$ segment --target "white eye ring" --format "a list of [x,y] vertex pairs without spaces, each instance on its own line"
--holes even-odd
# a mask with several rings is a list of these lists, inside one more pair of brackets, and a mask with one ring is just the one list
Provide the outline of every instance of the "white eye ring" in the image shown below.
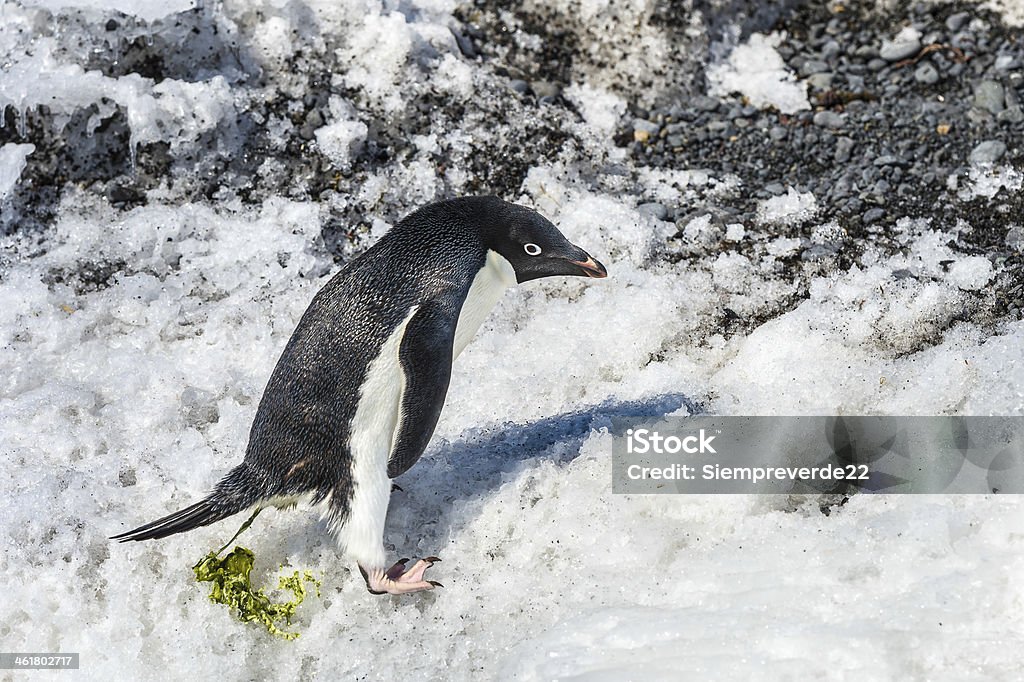
[[540,254],[542,250],[539,246],[533,243],[528,243],[524,245],[524,249],[527,254],[531,256],[535,256]]

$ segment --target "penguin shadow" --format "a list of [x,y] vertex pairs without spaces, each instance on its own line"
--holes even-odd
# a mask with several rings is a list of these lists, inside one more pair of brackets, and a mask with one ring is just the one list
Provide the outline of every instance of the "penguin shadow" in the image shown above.
[[399,552],[412,550],[417,544],[425,551],[439,551],[453,534],[473,518],[471,504],[492,494],[528,461],[543,459],[560,464],[568,463],[577,457],[582,444],[593,429],[612,428],[612,420],[619,418],[643,419],[660,417],[684,407],[692,414],[703,413],[704,407],[684,394],[672,393],[635,401],[607,401],[575,411],[567,412],[528,423],[508,423],[491,425],[468,437],[454,442],[445,442],[426,454],[411,470],[394,480],[401,489],[393,491],[385,532],[386,543],[394,545]]

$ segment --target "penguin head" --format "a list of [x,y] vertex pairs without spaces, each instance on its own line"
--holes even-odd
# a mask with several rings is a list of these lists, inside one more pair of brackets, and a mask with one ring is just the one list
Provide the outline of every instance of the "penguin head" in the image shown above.
[[485,246],[505,258],[513,268],[518,284],[544,277],[562,275],[602,278],[608,276],[605,267],[581,248],[573,244],[549,221],[534,210],[493,198],[501,204],[497,211],[490,212],[492,217],[484,238]]

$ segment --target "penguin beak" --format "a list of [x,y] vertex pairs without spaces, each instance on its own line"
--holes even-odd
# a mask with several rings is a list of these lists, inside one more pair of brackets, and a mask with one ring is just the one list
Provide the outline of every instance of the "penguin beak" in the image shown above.
[[607,272],[606,268],[592,257],[588,255],[586,260],[568,260],[571,264],[579,268],[581,274],[591,278],[603,278],[607,277]]

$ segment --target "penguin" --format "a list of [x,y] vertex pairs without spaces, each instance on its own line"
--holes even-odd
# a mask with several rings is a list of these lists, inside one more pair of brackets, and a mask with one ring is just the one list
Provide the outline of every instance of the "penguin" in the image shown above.
[[404,559],[387,568],[383,534],[392,486],[391,480],[409,470],[423,454],[437,424],[447,393],[453,361],[463,351],[507,287],[549,276],[607,277],[606,268],[565,236],[538,212],[491,195],[444,200],[417,209],[339,271],[315,295],[278,360],[257,408],[243,462],[230,470],[200,502],[111,539],[123,542],[157,539],[211,524],[239,513],[306,502],[319,508],[339,546],[355,561],[371,593],[399,595],[433,589],[441,584],[425,579],[425,571],[439,559],[427,556],[408,568]]

